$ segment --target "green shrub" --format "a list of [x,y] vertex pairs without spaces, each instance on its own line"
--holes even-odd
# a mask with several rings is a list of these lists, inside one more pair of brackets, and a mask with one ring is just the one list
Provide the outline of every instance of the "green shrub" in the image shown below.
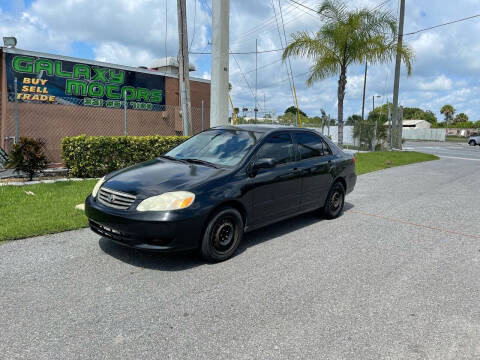
[[14,168],[18,172],[22,172],[28,175],[30,182],[35,174],[35,173],[46,169],[48,164],[48,160],[42,150],[42,145],[40,141],[31,138],[21,137],[19,142],[13,146],[13,149],[9,155],[10,160],[7,163],[7,168]]
[[164,154],[187,139],[187,137],[181,136],[147,136],[143,137],[125,136],[120,137],[98,136],[88,136],[82,135],[80,136],[64,138],[62,142],[62,154],[63,162],[70,171],[71,175],[77,177],[100,177],[118,169],[126,167],[130,165],[149,160]]

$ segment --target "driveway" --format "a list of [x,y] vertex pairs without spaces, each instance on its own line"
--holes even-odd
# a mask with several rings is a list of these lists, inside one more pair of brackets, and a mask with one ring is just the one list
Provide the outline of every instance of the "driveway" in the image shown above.
[[467,138],[464,143],[456,142],[430,142],[410,141],[405,143],[403,147],[404,150],[416,151],[430,153],[436,155],[440,157],[458,159],[469,159],[475,161],[480,161],[480,146],[471,146],[467,144]]
[[346,211],[340,219],[326,221],[311,213],[248,234],[237,256],[228,261],[213,265],[203,263],[193,254],[145,254],[120,247],[92,233],[87,229],[11,242],[0,246],[0,355],[6,359],[347,359],[480,359],[480,279],[479,162],[446,158],[437,161],[389,169],[360,176],[356,190],[347,198]]

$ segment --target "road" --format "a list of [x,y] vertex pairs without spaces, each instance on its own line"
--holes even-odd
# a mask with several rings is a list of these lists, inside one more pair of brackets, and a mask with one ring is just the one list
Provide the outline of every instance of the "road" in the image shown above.
[[415,142],[413,141],[407,142],[403,145],[404,150],[409,150],[430,153],[441,157],[448,158],[470,159],[473,161],[480,161],[480,146],[470,146],[466,143],[465,139],[465,143],[449,142]]
[[247,235],[237,256],[228,261],[214,265],[202,263],[194,254],[147,254],[120,247],[92,233],[87,229],[10,242],[0,246],[0,358],[5,359],[370,359],[480,359],[480,281],[479,162],[446,158],[437,161],[394,168],[360,176],[356,190],[347,198],[346,212],[336,220],[323,220],[312,213],[274,225]]

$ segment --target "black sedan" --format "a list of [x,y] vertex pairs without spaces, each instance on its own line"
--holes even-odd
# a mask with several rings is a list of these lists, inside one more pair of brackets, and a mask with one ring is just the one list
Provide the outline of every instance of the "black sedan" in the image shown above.
[[161,157],[114,172],[101,179],[86,200],[85,208],[91,230],[121,244],[139,249],[163,251],[198,248],[207,261],[221,261],[233,256],[245,232],[306,212],[321,209],[326,218],[337,218],[343,210],[345,195],[353,190],[356,182],[354,156],[345,153],[328,139],[313,130],[270,126],[226,126],[209,129],[189,139]]

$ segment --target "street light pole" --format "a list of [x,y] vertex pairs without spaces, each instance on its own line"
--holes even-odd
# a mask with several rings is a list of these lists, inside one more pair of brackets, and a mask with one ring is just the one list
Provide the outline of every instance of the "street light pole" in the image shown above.
[[364,80],[363,91],[362,108],[362,120],[364,120],[364,116],[365,98],[366,86],[367,72],[367,68],[368,64],[366,61],[365,65]]

